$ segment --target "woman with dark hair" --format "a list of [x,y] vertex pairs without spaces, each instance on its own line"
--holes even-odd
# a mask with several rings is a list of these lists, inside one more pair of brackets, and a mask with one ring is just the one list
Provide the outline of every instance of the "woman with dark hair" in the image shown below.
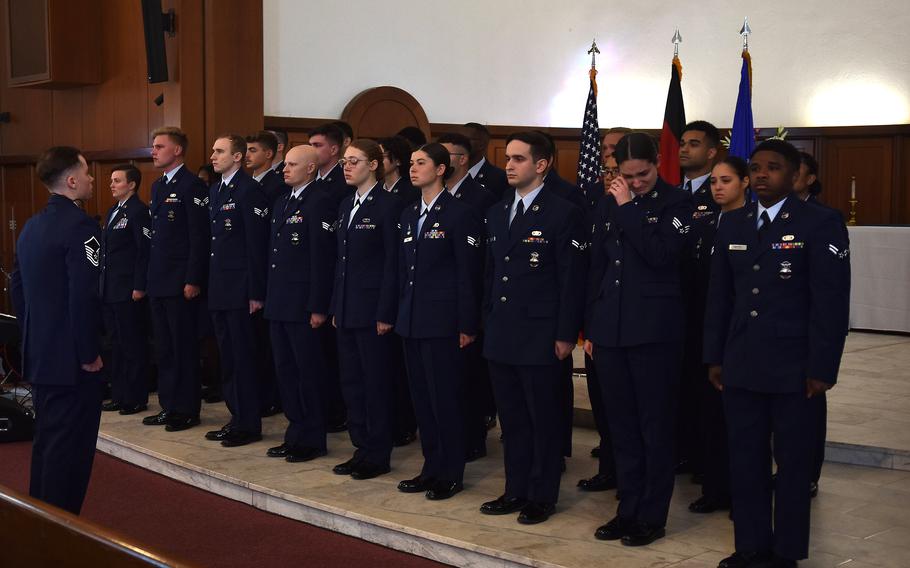
[[[687,300],[687,326],[686,349],[701,358],[703,344],[702,338],[713,245],[718,226],[724,214],[744,206],[748,199],[749,172],[747,163],[739,157],[729,156],[714,166],[709,177],[713,199],[720,209],[716,212],[705,206],[699,206],[692,214],[688,240],[682,264],[683,295]],[[721,394],[707,380],[707,366],[699,365],[697,381],[697,407],[699,439],[703,449],[704,461],[704,477],[701,497],[688,506],[692,513],[709,513],[730,508],[729,452],[727,447],[726,430]]]
[[409,142],[403,137],[397,135],[392,137],[382,138],[379,142],[382,152],[385,177],[383,178],[384,189],[396,195],[401,199],[403,204],[408,205],[418,200],[419,192],[409,181],[409,163],[412,150]]
[[446,499],[461,491],[465,461],[464,394],[464,360],[461,350],[475,340],[479,326],[483,229],[481,221],[474,210],[445,191],[444,181],[451,173],[449,153],[444,146],[433,142],[412,153],[410,164],[410,180],[421,192],[421,198],[413,205],[405,208],[400,218],[399,251],[399,293],[396,332],[403,337],[412,398],[419,428],[424,464],[419,476],[400,482],[398,489],[407,493],[426,492],[426,498],[433,500]]
[[208,163],[201,166],[200,167],[197,172],[197,176],[203,181],[208,188],[211,184],[215,182],[216,178],[214,169],[211,164]]
[[659,156],[653,140],[645,133],[630,133],[620,140],[614,153],[620,170],[595,212],[592,237],[591,266],[587,298],[585,351],[594,359],[612,440],[620,501],[616,516],[594,533],[599,540],[621,540],[627,546],[644,546],[663,536],[674,484],[674,447],[676,416],[676,401],[679,389],[684,317],[679,268],[692,211],[691,195],[666,183],[658,175]]
[[389,472],[393,438],[392,419],[393,380],[390,354],[397,348],[392,329],[397,310],[397,225],[400,209],[397,198],[382,190],[383,160],[380,145],[371,140],[357,139],[346,148],[342,164],[345,181],[357,190],[342,201],[338,214],[336,272],[331,307],[337,334],[341,386],[346,405],[349,435],[356,449],[352,458],[334,468],[334,473],[358,479],[370,479]]
[[818,164],[816,160],[812,155],[805,152],[799,152],[800,156],[800,164],[799,175],[794,185],[794,191],[798,197],[804,201],[816,201],[818,196],[822,190],[821,182],[818,179]]

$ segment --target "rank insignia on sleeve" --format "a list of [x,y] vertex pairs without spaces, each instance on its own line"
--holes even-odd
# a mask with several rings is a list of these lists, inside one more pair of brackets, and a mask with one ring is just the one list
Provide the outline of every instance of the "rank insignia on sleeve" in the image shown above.
[[478,238],[469,235],[468,237],[467,235],[467,244],[474,247],[478,247],[480,246],[480,242]]
[[253,207],[253,211],[256,215],[261,217],[264,218],[268,215],[268,211],[269,212],[267,207],[262,209],[255,207]]
[[151,232],[149,228],[145,227],[142,228],[143,235],[147,238],[151,239]]
[[845,249],[841,250],[833,244],[829,243],[828,247],[829,251],[837,257],[841,259],[846,258],[849,254],[849,249]]
[[87,259],[95,268],[99,266],[101,246],[97,239],[93,236],[84,242],[84,246]]

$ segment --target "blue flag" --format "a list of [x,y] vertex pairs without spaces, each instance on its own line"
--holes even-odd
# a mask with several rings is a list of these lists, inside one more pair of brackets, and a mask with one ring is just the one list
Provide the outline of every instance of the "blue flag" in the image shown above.
[[743,61],[739,88],[730,142],[729,154],[736,156],[748,161],[755,144],[755,137],[751,101],[751,57],[748,51],[744,50],[742,54]]

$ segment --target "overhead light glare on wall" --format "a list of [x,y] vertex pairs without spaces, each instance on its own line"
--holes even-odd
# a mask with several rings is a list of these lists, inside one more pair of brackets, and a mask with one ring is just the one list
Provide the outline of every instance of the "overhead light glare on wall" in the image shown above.
[[907,93],[876,78],[864,77],[854,78],[833,80],[821,84],[810,97],[804,111],[808,126],[841,126],[885,124],[904,124],[910,122],[910,101]]

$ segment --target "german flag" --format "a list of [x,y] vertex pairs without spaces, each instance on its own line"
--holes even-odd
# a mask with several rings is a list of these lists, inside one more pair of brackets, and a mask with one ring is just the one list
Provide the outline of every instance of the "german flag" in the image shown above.
[[681,183],[681,173],[679,159],[679,149],[681,137],[686,123],[684,106],[681,89],[682,66],[678,57],[674,57],[671,66],[671,78],[669,86],[664,118],[660,139],[660,165],[659,172],[664,181],[674,185]]

